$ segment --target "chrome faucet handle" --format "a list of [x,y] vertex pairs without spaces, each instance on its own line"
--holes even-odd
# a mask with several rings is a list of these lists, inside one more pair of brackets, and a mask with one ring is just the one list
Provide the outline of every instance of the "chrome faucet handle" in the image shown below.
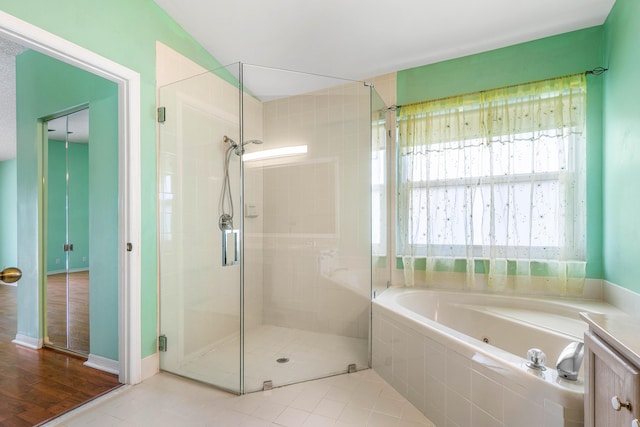
[[564,348],[560,355],[556,364],[556,368],[559,376],[565,379],[573,381],[577,380],[584,353],[584,342],[572,342]]
[[546,361],[546,354],[541,350],[537,348],[532,348],[528,350],[527,355],[528,362],[525,364],[532,369],[545,370],[547,369],[544,365]]

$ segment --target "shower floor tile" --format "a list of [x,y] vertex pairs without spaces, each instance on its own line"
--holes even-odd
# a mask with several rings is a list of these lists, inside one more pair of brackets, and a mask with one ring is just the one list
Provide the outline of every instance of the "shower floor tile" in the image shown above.
[[[355,363],[358,369],[365,369],[368,365],[368,351],[367,340],[268,325],[262,325],[247,332],[245,338],[245,391],[250,392],[262,390],[264,381],[270,380],[275,387],[328,376],[346,372],[349,364]],[[215,385],[224,389],[235,391],[239,389],[239,337],[234,337],[197,358],[185,364],[175,373]],[[277,359],[289,359],[284,363],[279,363]]]
[[[340,375],[278,388],[268,391],[236,396],[206,385],[167,373],[158,374],[139,385],[125,387],[44,425],[68,427],[89,426],[95,427],[110,426],[214,426],[273,426],[320,426],[372,426],[383,425],[387,427],[435,427],[431,422],[372,370],[368,369],[350,374]],[[364,393],[369,397],[367,403],[357,398]],[[375,409],[393,406],[393,411]]]

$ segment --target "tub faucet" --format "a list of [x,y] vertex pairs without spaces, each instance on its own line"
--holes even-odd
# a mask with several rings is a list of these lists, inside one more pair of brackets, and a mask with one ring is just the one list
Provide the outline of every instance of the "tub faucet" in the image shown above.
[[577,380],[584,353],[584,346],[583,342],[572,342],[564,348],[559,357],[556,366],[558,374],[561,377],[573,381]]

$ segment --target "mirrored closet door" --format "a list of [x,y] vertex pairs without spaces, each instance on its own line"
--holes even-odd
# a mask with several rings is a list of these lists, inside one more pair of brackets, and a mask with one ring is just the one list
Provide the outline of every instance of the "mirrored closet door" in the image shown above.
[[89,169],[89,109],[83,109],[74,113],[51,119],[45,123],[44,170],[45,217],[46,263],[47,271],[46,282],[46,330],[45,345],[85,355],[89,353]]

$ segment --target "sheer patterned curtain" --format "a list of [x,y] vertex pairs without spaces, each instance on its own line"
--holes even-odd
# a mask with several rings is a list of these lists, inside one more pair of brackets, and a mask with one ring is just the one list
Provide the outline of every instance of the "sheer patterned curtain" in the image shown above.
[[581,294],[585,276],[585,140],[586,86],[584,74],[565,77],[403,106],[398,117],[399,136],[398,161],[398,251],[403,260],[406,285],[412,286],[419,274],[424,274],[425,284],[438,286],[443,277],[461,276],[466,287],[498,291],[513,290],[562,294]]

